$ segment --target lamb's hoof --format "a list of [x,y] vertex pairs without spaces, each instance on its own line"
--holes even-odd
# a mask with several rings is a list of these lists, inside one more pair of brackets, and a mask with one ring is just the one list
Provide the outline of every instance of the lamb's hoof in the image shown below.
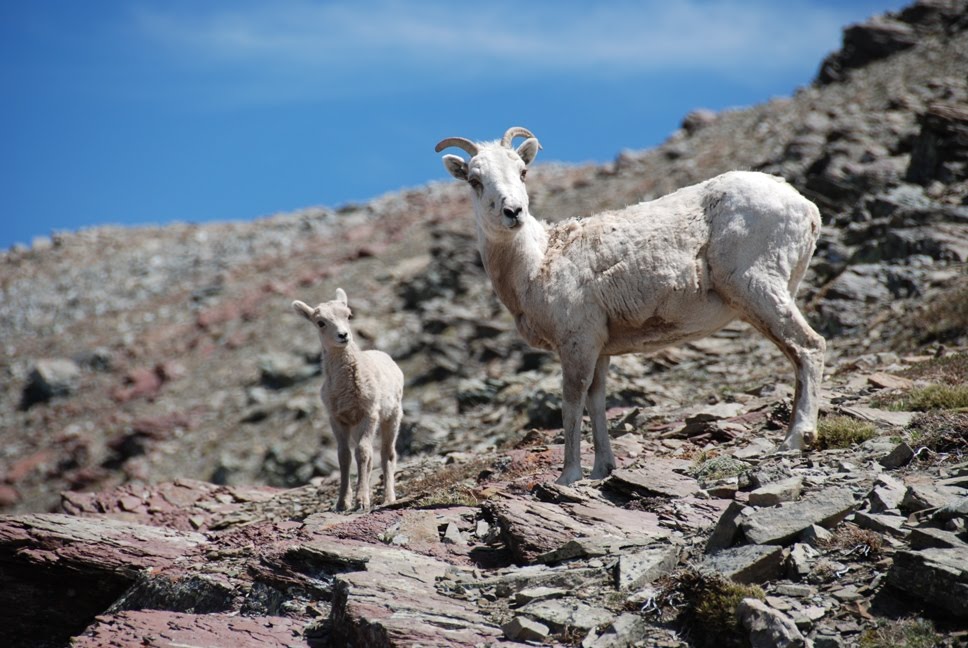
[[582,478],[582,475],[580,467],[572,470],[568,469],[564,470],[561,475],[556,481],[557,484],[568,486]]

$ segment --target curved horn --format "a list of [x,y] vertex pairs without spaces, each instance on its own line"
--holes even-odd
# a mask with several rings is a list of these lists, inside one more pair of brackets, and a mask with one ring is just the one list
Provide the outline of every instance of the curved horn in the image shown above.
[[515,137],[521,137],[532,138],[536,137],[527,129],[522,127],[511,127],[506,131],[501,140],[501,144],[503,147],[510,148],[512,141]]
[[449,147],[456,147],[463,150],[472,156],[476,155],[479,151],[478,146],[473,142],[461,137],[450,137],[441,141],[436,145],[435,150],[438,153]]

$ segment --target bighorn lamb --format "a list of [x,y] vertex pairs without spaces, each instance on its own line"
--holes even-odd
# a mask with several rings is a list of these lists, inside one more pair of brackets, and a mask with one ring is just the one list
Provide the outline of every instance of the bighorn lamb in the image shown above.
[[313,308],[298,300],[292,302],[293,309],[317,327],[322,348],[321,363],[324,381],[320,392],[337,442],[340,482],[337,510],[347,510],[350,504],[349,487],[351,449],[355,453],[357,469],[356,506],[365,510],[370,506],[370,478],[373,441],[378,428],[380,433],[382,466],[384,478],[384,505],[395,501],[396,440],[402,415],[403,373],[389,355],[379,350],[361,350],[354,341],[348,322],[352,317],[345,291],[337,288],[335,300],[323,303]]
[[[780,178],[753,172],[730,172],[655,200],[585,218],[548,225],[532,217],[524,178],[541,145],[528,129],[512,126],[499,141],[478,143],[454,136],[437,143],[436,152],[455,146],[469,154],[470,159],[445,154],[442,161],[451,175],[470,184],[480,253],[496,294],[513,315],[519,332],[530,345],[559,352],[563,374],[564,468],[558,482],[566,485],[582,477],[580,451],[582,413],[587,403],[592,426],[595,457],[591,478],[605,478],[615,468],[605,417],[605,384],[610,355],[649,351],[709,335],[737,318],[745,320],[777,345],[796,367],[795,409],[782,449],[799,449],[814,442],[826,341],[812,330],[796,306],[794,296],[813,253],[821,224],[818,208]],[[515,149],[511,143],[516,137],[527,138]]]

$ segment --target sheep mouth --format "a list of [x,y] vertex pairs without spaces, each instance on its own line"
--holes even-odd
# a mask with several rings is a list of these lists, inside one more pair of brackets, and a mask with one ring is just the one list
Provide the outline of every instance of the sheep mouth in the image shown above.
[[518,228],[522,222],[519,216],[511,217],[504,216],[504,222],[507,228],[512,230]]

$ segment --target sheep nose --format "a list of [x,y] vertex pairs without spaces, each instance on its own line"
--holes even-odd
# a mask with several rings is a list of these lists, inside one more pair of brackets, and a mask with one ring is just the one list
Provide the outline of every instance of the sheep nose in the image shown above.
[[340,341],[346,341],[349,335],[348,332],[344,331],[340,331],[337,335]]
[[509,219],[516,220],[519,216],[523,209],[520,206],[516,207],[505,206],[503,209],[503,215]]

